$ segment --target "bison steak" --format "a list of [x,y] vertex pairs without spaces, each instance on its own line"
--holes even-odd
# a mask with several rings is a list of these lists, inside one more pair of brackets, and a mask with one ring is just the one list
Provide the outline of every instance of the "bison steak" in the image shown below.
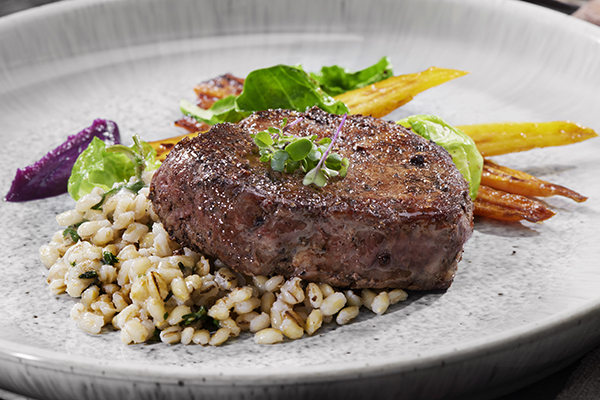
[[218,259],[242,274],[298,276],[307,281],[325,282],[337,287],[362,288],[403,288],[417,290],[444,289],[451,285],[466,241],[473,232],[473,208],[467,184],[444,149],[395,123],[360,115],[352,115],[347,118],[336,144],[336,151],[351,162],[345,179],[334,178],[323,188],[303,185],[301,171],[290,174],[276,172],[266,163],[259,161],[258,149],[249,135],[271,127],[279,127],[284,117],[291,123],[300,117],[304,118],[285,132],[301,136],[332,137],[342,118],[315,108],[303,113],[286,110],[259,111],[237,124],[220,124],[192,139],[185,139],[175,146],[153,178],[150,191],[153,207],[171,236],[182,245]]

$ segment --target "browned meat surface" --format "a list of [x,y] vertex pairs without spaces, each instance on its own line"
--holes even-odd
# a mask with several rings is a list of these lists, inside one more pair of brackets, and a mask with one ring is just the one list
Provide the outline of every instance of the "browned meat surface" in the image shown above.
[[323,188],[304,186],[299,172],[292,175],[274,172],[269,165],[258,160],[258,150],[249,135],[271,126],[279,126],[284,116],[291,122],[301,116],[305,118],[288,132],[301,136],[315,133],[320,137],[332,137],[342,118],[314,108],[305,114],[284,110],[258,112],[238,124],[221,124],[191,140],[186,139],[176,145],[153,178],[150,195],[155,209],[170,234],[183,245],[220,259],[232,268],[244,274],[298,276],[308,281],[326,282],[338,287],[403,288],[421,290],[448,288],[451,284],[466,241],[472,233],[473,205],[468,195],[468,187],[445,150],[398,125],[378,119],[357,115],[349,116],[338,139],[336,151],[351,160],[347,178],[331,181]]

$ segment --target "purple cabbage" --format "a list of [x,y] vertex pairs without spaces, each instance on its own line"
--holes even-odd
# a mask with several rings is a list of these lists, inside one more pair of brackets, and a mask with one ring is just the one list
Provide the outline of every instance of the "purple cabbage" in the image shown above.
[[114,122],[102,119],[96,119],[91,126],[74,135],[68,137],[66,141],[35,163],[22,169],[18,169],[9,191],[5,198],[6,201],[19,202],[39,199],[59,195],[67,192],[67,184],[74,164],[79,155],[88,147],[94,137],[98,137],[109,145],[120,143],[120,136],[118,127]]

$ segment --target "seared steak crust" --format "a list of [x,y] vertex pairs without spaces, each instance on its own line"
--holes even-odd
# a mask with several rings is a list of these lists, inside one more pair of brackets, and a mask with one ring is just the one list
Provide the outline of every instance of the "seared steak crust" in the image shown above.
[[332,179],[324,188],[302,185],[302,173],[286,174],[273,171],[268,164],[259,161],[258,150],[249,135],[272,126],[279,126],[284,117],[291,123],[299,117],[305,117],[288,132],[300,136],[315,134],[320,137],[332,137],[342,118],[315,108],[303,113],[286,110],[259,111],[237,124],[219,124],[194,139],[187,139],[177,144],[153,178],[150,195],[154,208],[170,235],[181,244],[219,259],[238,272],[251,275],[271,275],[298,276],[308,281],[325,282],[338,287],[363,288],[402,288],[420,290],[448,288],[451,284],[466,241],[471,236],[473,206],[468,194],[468,186],[445,150],[394,123],[359,115],[349,115],[336,144],[336,151],[351,161],[346,179]]

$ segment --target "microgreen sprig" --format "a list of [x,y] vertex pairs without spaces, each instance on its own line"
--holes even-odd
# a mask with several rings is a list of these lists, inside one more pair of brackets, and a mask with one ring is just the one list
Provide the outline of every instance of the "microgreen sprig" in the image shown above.
[[289,128],[300,122],[302,118],[297,119],[288,125],[285,117],[279,127],[270,127],[265,130],[251,135],[255,144],[259,147],[260,161],[270,163],[272,169],[279,172],[292,173],[299,169],[307,174],[302,181],[304,185],[314,184],[320,187],[325,186],[328,178],[336,176],[345,177],[349,163],[348,158],[342,158],[339,154],[331,152],[333,145],[337,139],[347,116],[345,113],[333,139],[325,138],[317,141],[317,135],[299,137],[285,133]]

